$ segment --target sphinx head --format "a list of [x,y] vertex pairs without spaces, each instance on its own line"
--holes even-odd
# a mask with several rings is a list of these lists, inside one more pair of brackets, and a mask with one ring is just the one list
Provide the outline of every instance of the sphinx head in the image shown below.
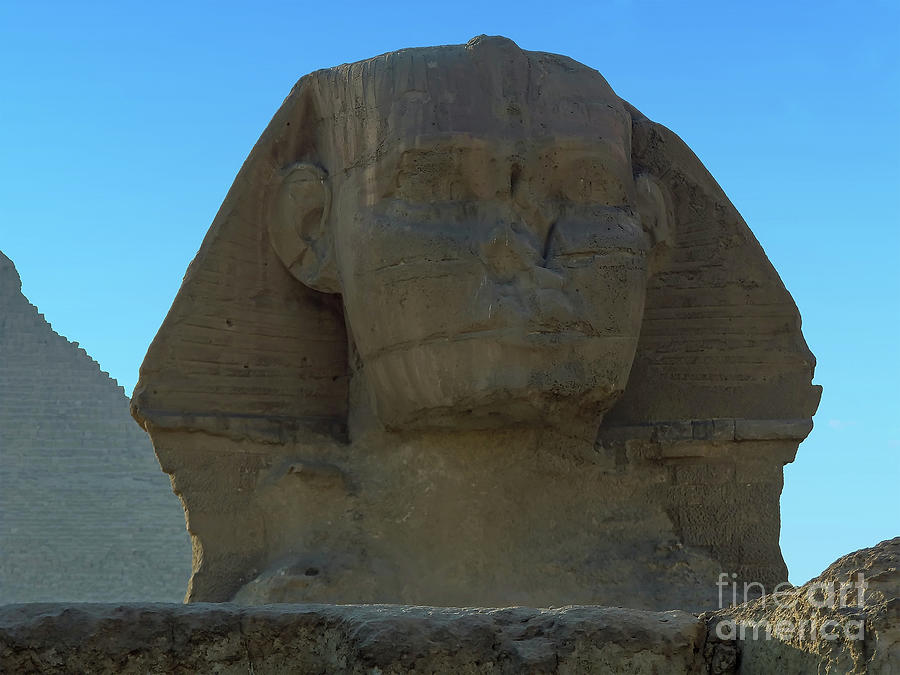
[[463,45],[410,49],[312,73],[300,79],[268,125],[234,182],[146,359],[132,403],[135,416],[143,424],[288,439],[297,430],[327,431],[340,437],[353,416],[393,429],[568,424],[574,417],[613,427],[696,419],[803,419],[814,409],[819,390],[809,385],[814,361],[800,333],[796,308],[755,239],[721,189],[683,142],[618,97],[598,72],[561,55],[524,51],[505,38],[479,38]]
[[522,51],[506,38],[478,38],[463,46],[407,50],[308,76],[297,85],[297,151],[272,179],[267,222],[273,250],[297,281],[317,291],[341,296],[361,396],[368,397],[378,418],[387,428],[485,426],[569,419],[572,413],[598,420],[625,388],[637,345],[653,248],[666,235],[666,200],[650,175],[636,175],[631,159],[631,115],[600,74],[566,58]]

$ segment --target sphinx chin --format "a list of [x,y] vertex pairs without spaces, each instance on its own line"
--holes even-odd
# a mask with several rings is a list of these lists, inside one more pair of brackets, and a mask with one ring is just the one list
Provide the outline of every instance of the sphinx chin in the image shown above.
[[602,416],[624,390],[636,344],[635,338],[535,334],[510,336],[494,335],[454,340],[442,340],[388,352],[371,361],[363,371],[379,418],[387,429],[464,428],[495,428],[507,425],[562,425],[577,417],[591,418],[598,427]]

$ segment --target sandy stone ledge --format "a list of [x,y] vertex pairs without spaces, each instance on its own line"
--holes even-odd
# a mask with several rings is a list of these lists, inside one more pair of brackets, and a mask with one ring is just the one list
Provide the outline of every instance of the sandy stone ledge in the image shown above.
[[466,609],[396,606],[273,605],[261,607],[201,603],[188,605],[166,604],[34,604],[0,606],[0,673],[89,673],[379,673],[708,673],[704,655],[706,625],[698,618],[682,611],[654,612],[615,608],[576,606],[557,609]]

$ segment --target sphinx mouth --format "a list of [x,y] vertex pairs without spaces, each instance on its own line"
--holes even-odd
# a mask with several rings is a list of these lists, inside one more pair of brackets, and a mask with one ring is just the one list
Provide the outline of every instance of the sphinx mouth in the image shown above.
[[595,332],[587,333],[577,330],[532,331],[514,341],[524,345],[537,346],[563,344],[571,344],[579,342],[589,342],[636,341],[635,336],[627,335],[601,334]]
[[432,346],[478,341],[489,342],[498,346],[521,347],[550,346],[556,344],[568,344],[591,341],[635,341],[637,336],[611,333],[601,333],[587,325],[564,327],[533,323],[527,326],[506,326],[486,328],[477,328],[451,333],[439,333],[390,345],[366,355],[367,358],[379,358],[389,354]]

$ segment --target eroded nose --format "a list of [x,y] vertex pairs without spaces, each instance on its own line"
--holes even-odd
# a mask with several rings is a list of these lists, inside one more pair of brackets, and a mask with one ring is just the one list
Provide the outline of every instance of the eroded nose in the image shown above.
[[517,275],[544,266],[556,217],[553,204],[539,198],[533,191],[529,183],[514,165],[510,180],[510,198],[504,220],[496,226],[480,247],[480,254],[488,269],[500,280],[508,281]]
[[520,225],[508,224],[495,230],[492,235],[480,245],[480,255],[485,265],[490,285],[512,285],[519,289],[517,293],[528,289],[561,290],[564,283],[563,275],[559,270],[549,269],[545,266],[547,247],[545,242],[539,241],[533,232]]
[[542,254],[537,241],[524,227],[513,224],[505,224],[493,231],[490,237],[481,244],[479,254],[493,278],[501,282],[508,282],[538,264]]
[[545,195],[535,190],[532,178],[524,174],[514,164],[510,180],[510,194],[512,207],[518,219],[525,228],[539,243],[537,247],[544,257],[549,247],[549,240],[552,236],[554,224],[559,216],[557,203],[547,199]]

